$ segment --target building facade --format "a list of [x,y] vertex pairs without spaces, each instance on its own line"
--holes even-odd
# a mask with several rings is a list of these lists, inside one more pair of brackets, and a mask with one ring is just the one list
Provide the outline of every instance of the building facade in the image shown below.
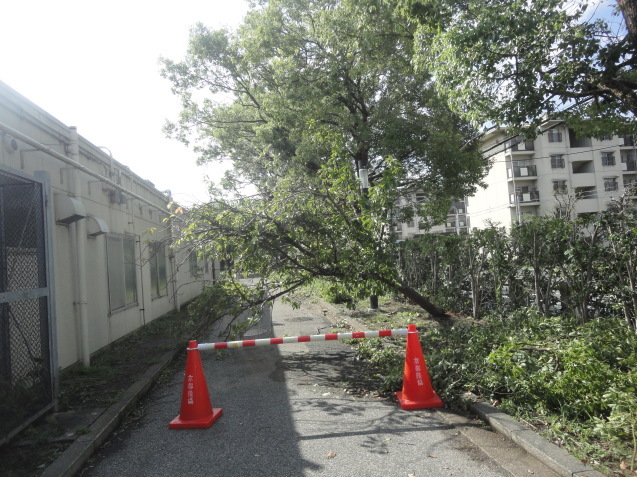
[[[76,128],[66,126],[0,81],[0,386],[3,396],[14,396],[17,402],[29,400],[29,409],[21,419],[33,418],[49,409],[55,400],[58,371],[76,363],[90,364],[92,354],[140,327],[174,310],[200,293],[203,284],[214,278],[214,264],[200,259],[188,249],[175,250],[173,241],[174,227],[169,215],[170,192],[161,191],[110,156],[108,152],[78,135]],[[9,416],[1,416],[0,442],[7,437],[16,424]]]
[[610,201],[628,191],[632,193],[637,185],[637,149],[632,135],[621,136],[611,135],[599,138],[580,138],[562,120],[544,123],[541,135],[531,140],[506,137],[503,131],[494,131],[483,139],[483,148],[492,165],[485,181],[487,187],[478,191],[470,200],[469,212],[473,228],[486,228],[491,223],[497,223],[509,229],[514,222],[522,220],[526,216],[551,215],[575,217],[582,214],[596,213],[607,209]]
[[[470,218],[467,209],[469,200],[466,198],[453,201],[444,223],[431,226],[425,224],[421,218],[416,216],[409,222],[402,222],[395,220],[393,224],[393,232],[398,240],[405,240],[413,238],[426,233],[450,233],[455,234],[468,233],[471,227]],[[410,202],[424,200],[424,195],[415,193],[400,199],[396,205],[397,209],[405,206]]]
[[[484,180],[487,186],[478,190],[475,195],[452,203],[445,223],[437,225],[428,230],[424,229],[420,218],[416,217],[409,223],[393,223],[398,240],[410,239],[424,233],[466,233],[475,228],[483,229],[495,224],[510,229],[511,225],[529,216],[542,216],[547,215],[574,218],[583,214],[597,213],[606,210],[613,198],[618,198],[626,193],[636,195],[632,198],[637,201],[637,149],[634,135],[610,135],[599,138],[580,138],[562,121],[549,121],[542,126],[540,134],[534,139],[527,140],[508,136],[501,130],[496,130],[483,137],[483,149],[485,157],[490,163],[490,170]],[[401,200],[397,207],[418,199],[416,195]]]

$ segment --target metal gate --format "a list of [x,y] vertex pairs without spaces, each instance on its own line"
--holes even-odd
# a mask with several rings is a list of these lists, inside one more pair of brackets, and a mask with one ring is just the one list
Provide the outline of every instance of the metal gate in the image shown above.
[[0,445],[54,405],[54,377],[51,348],[50,289],[47,281],[46,226],[43,187],[42,183],[33,181],[0,169]]

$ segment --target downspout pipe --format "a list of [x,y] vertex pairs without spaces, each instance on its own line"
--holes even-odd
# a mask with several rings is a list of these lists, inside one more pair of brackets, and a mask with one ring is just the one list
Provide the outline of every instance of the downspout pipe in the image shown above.
[[[87,304],[86,252],[86,220],[82,219],[75,222],[76,244],[76,273],[78,285],[77,290],[77,296],[75,301],[76,309],[80,324],[82,364],[87,367],[90,366],[90,339]],[[69,150],[71,160],[78,165],[80,165],[79,143],[79,138],[76,127],[72,126],[70,129],[70,141]],[[81,183],[79,174],[74,165],[70,170],[71,176],[71,195],[81,201]]]
[[169,256],[169,260],[171,273],[171,279],[172,287],[173,301],[174,311],[178,313],[180,310],[180,297],[179,297],[177,280],[178,266],[177,266],[175,254],[172,251]]

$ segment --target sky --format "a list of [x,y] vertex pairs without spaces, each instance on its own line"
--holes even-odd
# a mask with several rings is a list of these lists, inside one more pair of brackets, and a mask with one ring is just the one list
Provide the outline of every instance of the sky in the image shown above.
[[118,161],[143,178],[152,181],[159,190],[171,190],[174,200],[185,205],[205,201],[208,196],[203,177],[216,181],[231,164],[227,162],[208,166],[197,166],[195,153],[175,140],[166,138],[161,129],[167,119],[176,120],[180,109],[179,100],[170,92],[170,83],[160,76],[159,56],[179,61],[186,53],[190,27],[199,22],[213,28],[238,26],[248,7],[243,0],[182,0],[178,2],[162,0],[112,0],[105,2],[90,0],[17,0],[4,2],[0,10],[0,80],[68,126],[76,126],[79,134],[96,146],[104,147]]
[[[217,181],[232,163],[226,162],[197,167],[195,154],[181,143],[165,137],[162,127],[167,119],[176,119],[180,109],[178,99],[171,93],[169,82],[160,76],[159,56],[175,60],[182,59],[186,51],[190,27],[199,22],[213,28],[238,26],[248,7],[244,0],[182,0],[178,2],[162,0],[113,0],[106,2],[91,0],[14,0],[5,2],[0,9],[0,80],[68,126],[76,126],[80,135],[97,146],[102,146],[118,161],[129,167],[142,178],[150,180],[160,191],[169,189],[177,202],[187,205],[207,200],[208,195],[204,177]],[[608,17],[613,0],[596,0],[587,15]],[[620,24],[616,16],[611,22]]]

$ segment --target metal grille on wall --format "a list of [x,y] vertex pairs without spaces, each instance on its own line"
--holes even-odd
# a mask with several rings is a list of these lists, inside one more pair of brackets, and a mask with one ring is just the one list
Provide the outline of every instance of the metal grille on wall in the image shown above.
[[50,344],[49,291],[47,280],[46,239],[42,184],[0,170],[0,443],[5,441],[22,428],[53,405],[53,375]]

